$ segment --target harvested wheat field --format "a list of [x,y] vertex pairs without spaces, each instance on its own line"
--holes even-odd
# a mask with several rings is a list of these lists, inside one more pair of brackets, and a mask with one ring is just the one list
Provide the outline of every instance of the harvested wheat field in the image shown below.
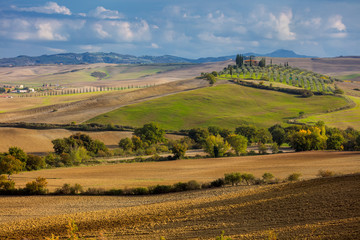
[[73,131],[62,129],[38,130],[33,129],[11,128],[3,127],[5,128],[0,128],[0,152],[4,152],[8,151],[8,148],[15,146],[22,148],[25,152],[42,153],[53,152],[53,145],[51,141],[58,138],[63,138],[68,137],[73,134],[80,132],[89,135],[91,138],[103,141],[108,147],[117,146],[121,138],[131,137],[133,132],[123,131],[108,131],[104,132],[100,131],[96,132],[89,132]]
[[[132,137],[133,132],[127,131],[93,131],[95,132],[88,131],[84,132],[80,131],[73,131],[62,129],[26,129],[20,128],[0,127],[0,152],[4,152],[8,151],[8,148],[14,146],[19,147],[28,153],[44,154],[54,151],[51,141],[58,138],[64,138],[76,133],[81,133],[89,135],[92,138],[104,142],[107,147],[111,148],[118,147],[120,139],[128,137]],[[178,139],[183,137],[179,135],[167,134],[164,136],[169,139]]]
[[[299,182],[260,187],[253,187],[241,186],[146,197],[18,197],[0,198],[2,216],[0,226],[0,238],[25,239],[37,239],[54,234],[60,236],[66,235],[66,226],[69,219],[73,219],[78,226],[80,235],[85,238],[114,239],[159,239],[161,235],[167,239],[214,239],[223,231],[234,239],[360,239],[360,174],[336,177],[316,179]],[[20,213],[10,221],[7,214],[14,215]],[[67,208],[64,215],[62,207]]]
[[107,189],[115,188],[138,187],[148,186],[160,184],[172,184],[181,181],[186,182],[190,180],[195,180],[199,182],[210,182],[220,177],[223,177],[224,173],[239,172],[253,173],[257,177],[261,177],[264,172],[269,172],[280,178],[285,178],[290,174],[296,172],[302,173],[304,179],[315,178],[319,170],[330,170],[335,172],[346,173],[360,172],[360,152],[343,152],[321,151],[315,151],[313,152],[289,153],[269,155],[238,157],[194,159],[187,159],[172,161],[116,164],[66,168],[47,169],[29,172],[24,172],[11,176],[15,181],[17,186],[22,186],[39,176],[47,178],[50,191],[60,187],[65,183],[73,184],[77,183],[86,188],[91,187],[99,187]]

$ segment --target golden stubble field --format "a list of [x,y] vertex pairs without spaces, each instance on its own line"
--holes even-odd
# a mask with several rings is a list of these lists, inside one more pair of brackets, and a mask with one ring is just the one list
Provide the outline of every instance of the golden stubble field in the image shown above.
[[[2,216],[0,226],[0,238],[5,239],[41,239],[52,234],[59,236],[66,236],[66,226],[69,219],[74,220],[78,226],[80,235],[86,239],[97,237],[99,239],[159,239],[161,235],[167,239],[214,239],[223,231],[234,239],[278,239],[360,239],[360,174],[336,177],[316,179],[294,183],[288,183],[270,186],[258,187],[241,186],[144,197],[78,197],[60,196],[18,197],[0,198]],[[13,219],[8,218],[13,215]]]
[[130,163],[64,168],[50,169],[28,172],[23,172],[12,176],[18,186],[22,186],[40,176],[48,179],[48,186],[51,191],[67,183],[73,184],[77,183],[86,188],[95,187],[108,189],[115,188],[125,188],[149,186],[160,184],[170,184],[183,181],[195,180],[199,182],[210,182],[220,177],[224,177],[224,173],[239,172],[244,172],[251,173],[260,178],[264,172],[269,172],[280,178],[286,178],[290,173],[298,172],[303,174],[303,178],[307,179],[316,177],[319,170],[329,170],[341,173],[347,173],[360,172],[360,152],[343,152],[321,151],[316,151],[312,152],[289,153],[270,155],[253,156],[220,158],[190,159],[171,161],[136,163]]

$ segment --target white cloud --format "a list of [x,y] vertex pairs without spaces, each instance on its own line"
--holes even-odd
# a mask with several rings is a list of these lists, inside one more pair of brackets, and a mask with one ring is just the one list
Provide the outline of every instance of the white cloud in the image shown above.
[[118,21],[111,21],[106,20],[102,21],[99,21],[94,24],[93,28],[98,37],[102,39],[110,39],[116,42],[130,42],[137,41],[135,42],[148,41],[151,39],[151,34],[149,25],[146,21],[142,20],[138,22]]
[[203,41],[216,43],[221,44],[232,44],[233,42],[232,38],[228,37],[217,36],[212,33],[207,32],[203,32],[199,34],[198,33],[198,38]]
[[4,38],[23,41],[30,40],[60,41],[65,41],[69,40],[71,31],[77,31],[83,28],[85,24],[85,20],[59,20],[43,18],[34,19],[32,18],[18,18],[16,19],[2,19],[0,27],[0,35]]
[[107,19],[119,19],[124,18],[124,15],[118,11],[116,10],[110,10],[105,8],[101,6],[98,6],[97,8],[89,13],[89,15],[96,18]]
[[79,46],[79,48],[85,51],[90,52],[98,52],[102,50],[102,48],[98,46],[90,45],[83,45]]
[[154,43],[152,43],[151,46],[151,48],[157,49],[160,48],[158,44]]
[[280,14],[278,18],[274,15],[271,13],[270,12],[270,17],[271,23],[273,27],[277,33],[278,38],[281,40],[295,40],[296,38],[296,34],[290,30],[290,25],[292,18],[292,12],[293,11],[289,10],[288,11],[280,13]]
[[66,41],[67,39],[67,37],[56,32],[62,26],[62,24],[56,21],[51,21],[53,22],[40,22],[35,25],[35,27],[38,31],[37,32],[37,38],[40,40],[49,40]]
[[336,30],[342,32],[346,30],[346,26],[345,25],[342,21],[342,16],[340,15],[337,15],[330,17],[328,22],[329,24],[329,28],[335,29]]
[[319,28],[321,26],[322,20],[320,17],[314,17],[316,18],[312,18],[308,20],[302,21],[301,20],[300,24],[306,27],[313,28]]
[[96,33],[97,33],[99,37],[103,39],[104,38],[110,37],[110,34],[107,32],[103,30],[103,26],[101,24],[97,23],[95,24],[94,25],[94,29]]
[[64,6],[60,6],[55,2],[48,2],[43,6],[37,7],[19,8],[15,7],[17,6],[13,6],[12,5],[13,9],[20,11],[35,12],[49,14],[56,14],[71,15],[71,11],[66,7]]
[[58,53],[64,53],[67,51],[64,49],[60,49],[56,48],[46,47],[45,49],[51,52]]

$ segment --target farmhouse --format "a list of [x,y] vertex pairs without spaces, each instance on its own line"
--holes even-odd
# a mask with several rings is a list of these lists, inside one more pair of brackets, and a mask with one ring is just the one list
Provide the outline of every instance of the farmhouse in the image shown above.
[[254,66],[258,66],[259,65],[259,61],[255,60],[253,60],[247,59],[249,60],[245,60],[244,63],[246,65],[250,66],[250,61],[251,63],[251,65]]

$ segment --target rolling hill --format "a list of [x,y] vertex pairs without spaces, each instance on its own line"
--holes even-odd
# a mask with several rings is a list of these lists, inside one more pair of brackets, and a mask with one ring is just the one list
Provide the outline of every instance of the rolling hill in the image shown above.
[[347,102],[344,98],[335,96],[314,96],[310,98],[302,98],[298,96],[279,92],[257,89],[231,84],[219,84],[221,85],[176,94],[122,107],[118,109],[98,116],[87,121],[89,123],[94,123],[128,125],[138,127],[151,121],[158,122],[163,128],[173,130],[188,129],[198,127],[205,127],[213,125],[233,129],[244,123],[255,124],[262,127],[268,127],[277,123],[283,123],[290,119],[297,117],[300,111],[304,111],[306,115],[310,115],[318,113],[324,113],[340,107],[346,106]]

